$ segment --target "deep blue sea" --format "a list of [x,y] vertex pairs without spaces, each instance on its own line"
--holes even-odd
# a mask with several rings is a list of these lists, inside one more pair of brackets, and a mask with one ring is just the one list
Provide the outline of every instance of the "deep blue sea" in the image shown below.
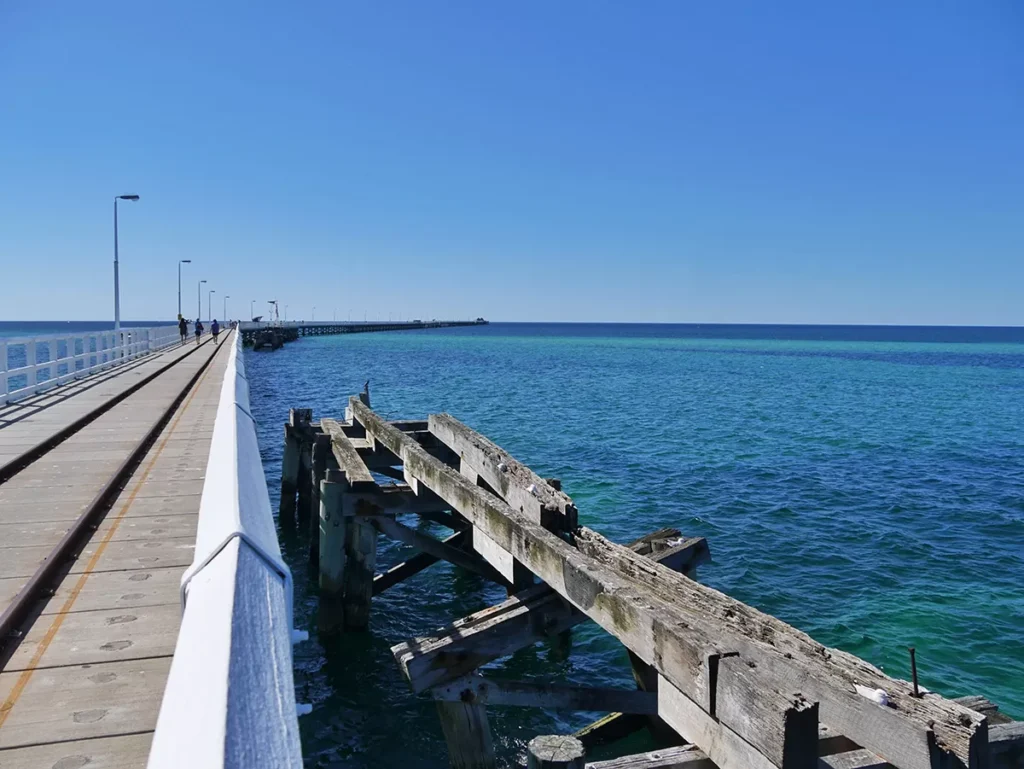
[[[271,499],[277,506],[282,430],[289,407],[313,407],[315,417],[342,415],[346,399],[369,380],[374,408],[391,418],[421,418],[432,412],[448,411],[485,434],[544,476],[559,477],[579,508],[582,522],[622,542],[667,525],[708,538],[715,564],[701,569],[700,579],[801,628],[820,641],[860,655],[898,677],[909,678],[908,646],[916,646],[922,684],[950,695],[985,694],[1015,716],[1024,718],[1024,329],[855,327],[495,324],[488,327],[305,338],[274,352],[245,353]],[[285,535],[284,546],[295,573],[297,620],[314,630],[313,641],[296,647],[298,698],[315,706],[301,724],[308,766],[381,767],[446,767],[445,748],[432,701],[411,695],[388,649],[394,642],[423,634],[504,597],[503,591],[446,565],[438,565],[375,600],[370,631],[323,644],[315,635],[316,588],[306,569],[305,542]],[[576,630],[571,651],[543,644],[493,665],[495,676],[632,687],[626,655],[617,642],[593,626]],[[515,762],[533,735],[574,731],[596,715],[491,707],[489,716],[502,761]],[[410,551],[381,540],[379,568],[403,559]]]

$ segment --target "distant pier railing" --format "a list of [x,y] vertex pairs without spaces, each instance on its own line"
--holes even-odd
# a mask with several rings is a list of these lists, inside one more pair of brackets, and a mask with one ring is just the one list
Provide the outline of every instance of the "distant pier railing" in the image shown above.
[[251,346],[260,334],[268,332],[280,335],[280,342],[293,341],[302,336],[312,336],[375,332],[415,330],[468,326],[488,325],[488,321],[482,318],[471,320],[453,320],[372,321],[368,322],[336,321],[248,322],[239,322],[238,327],[244,344]]
[[179,341],[178,327],[169,325],[149,328],[125,328],[118,331],[89,332],[0,339],[0,406],[9,403],[95,372],[123,364]]

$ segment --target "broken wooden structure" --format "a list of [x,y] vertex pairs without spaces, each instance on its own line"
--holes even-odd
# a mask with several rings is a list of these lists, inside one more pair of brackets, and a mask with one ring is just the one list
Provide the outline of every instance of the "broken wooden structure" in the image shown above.
[[[585,765],[598,769],[708,769],[797,769],[879,767],[914,769],[1020,767],[1024,732],[981,698],[948,699],[893,678],[851,654],[823,646],[788,624],[696,581],[696,568],[711,558],[706,541],[666,528],[623,546],[578,523],[577,508],[556,480],[542,478],[481,435],[445,413],[421,421],[387,421],[371,409],[366,391],[351,400],[344,420],[326,419],[315,425],[308,410],[293,410],[285,431],[281,518],[310,527],[310,558],[319,571],[321,633],[366,629],[373,597],[442,559],[506,586],[509,597],[427,636],[395,644],[393,654],[415,693],[428,693],[436,701],[452,767],[480,769],[496,766],[487,705],[537,706],[612,713],[574,738],[531,742],[529,766],[583,766],[575,750],[612,740],[648,725],[675,740],[677,747]],[[480,666],[562,632],[591,619],[628,648],[637,690],[552,685],[492,679],[477,672]],[[376,573],[377,538],[381,534],[413,546],[419,553],[384,572]],[[407,512],[450,527],[452,536],[438,540],[398,521]]]

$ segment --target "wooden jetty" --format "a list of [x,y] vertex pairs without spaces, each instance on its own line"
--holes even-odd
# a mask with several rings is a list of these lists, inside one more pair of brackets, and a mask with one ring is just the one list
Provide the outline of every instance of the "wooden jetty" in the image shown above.
[[[413,690],[435,700],[453,768],[487,769],[496,765],[486,706],[502,705],[608,711],[610,715],[576,735],[542,735],[528,745],[527,766],[605,769],[751,769],[1021,767],[1024,722],[1009,722],[983,697],[948,699],[893,677],[854,655],[824,646],[792,626],[696,581],[698,566],[711,558],[707,541],[667,528],[622,545],[579,523],[577,508],[556,479],[544,479],[480,434],[445,413],[419,421],[388,421],[372,410],[366,392],[350,399],[345,418],[313,421],[310,410],[292,409],[285,431],[280,519],[309,528],[310,559],[319,572],[321,633],[366,629],[374,597],[442,559],[506,586],[508,598],[425,636],[395,643],[391,651]],[[627,647],[637,690],[554,685],[496,679],[479,673],[480,666],[592,620]],[[586,764],[585,750],[648,725],[672,736],[676,747]],[[386,571],[376,572],[377,539],[382,535],[413,546],[419,553]],[[398,520],[407,513],[442,524],[453,532],[446,539],[433,538]]]
[[[175,347],[0,408],[0,768],[180,766],[184,764],[149,755],[167,683],[191,652],[179,644],[183,612],[182,578],[196,554],[201,504],[211,471],[220,466],[210,447],[215,428],[237,411],[233,372],[240,347],[230,331],[215,345],[212,340]],[[202,745],[208,752],[192,765],[233,766],[206,732],[223,734],[229,706],[208,719],[207,732],[192,725],[185,736],[166,726],[169,740]],[[301,766],[294,703],[290,714],[274,719],[260,711],[264,730],[292,748],[284,760],[248,766]],[[216,698],[228,681],[228,660],[211,659],[204,676],[192,672],[191,707]],[[219,635],[210,621],[201,651],[210,657]],[[241,457],[222,452],[230,467],[242,465]],[[288,698],[293,696],[290,674],[285,680]],[[262,475],[257,455],[253,466]]]
[[405,331],[454,327],[487,325],[488,321],[482,318],[471,320],[436,320],[424,321],[420,320],[387,322],[344,322],[336,321],[256,322],[252,321],[239,323],[239,328],[244,344],[259,349],[263,348],[276,349],[286,342],[294,341],[303,336],[315,336],[393,331]]

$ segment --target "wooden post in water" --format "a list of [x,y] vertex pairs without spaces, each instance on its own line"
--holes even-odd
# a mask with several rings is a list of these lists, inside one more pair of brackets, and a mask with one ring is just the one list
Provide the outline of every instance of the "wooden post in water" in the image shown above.
[[320,591],[318,625],[321,632],[327,634],[340,631],[344,624],[344,614],[343,597],[345,564],[346,560],[345,541],[347,527],[342,512],[342,499],[349,486],[344,471],[329,468],[320,484],[319,539],[319,585]]
[[544,735],[533,738],[528,745],[527,769],[584,769],[584,749],[582,743],[576,737],[561,735]]
[[279,507],[279,517],[282,523],[294,523],[295,518],[296,496],[298,484],[300,467],[301,435],[304,428],[309,422],[311,418],[311,409],[290,409],[288,422],[285,426],[285,441],[282,464],[281,489]]
[[461,702],[452,702],[436,700],[436,704],[449,754],[449,763],[452,769],[495,769],[496,763],[492,736],[484,705]]
[[345,522],[345,569],[343,578],[344,624],[346,630],[363,630],[368,626],[376,563],[377,531],[371,524],[354,517],[359,513],[367,512],[368,503],[358,503],[354,494],[342,493],[342,512]]
[[297,485],[297,520],[300,525],[306,523],[311,510],[312,484],[312,440],[309,434],[310,429],[308,423],[301,435],[299,450],[299,467]]
[[324,479],[332,457],[330,435],[319,433],[314,436],[312,451],[312,468],[309,530],[309,560],[313,568],[317,566],[320,551],[319,541],[321,498],[321,484]]

